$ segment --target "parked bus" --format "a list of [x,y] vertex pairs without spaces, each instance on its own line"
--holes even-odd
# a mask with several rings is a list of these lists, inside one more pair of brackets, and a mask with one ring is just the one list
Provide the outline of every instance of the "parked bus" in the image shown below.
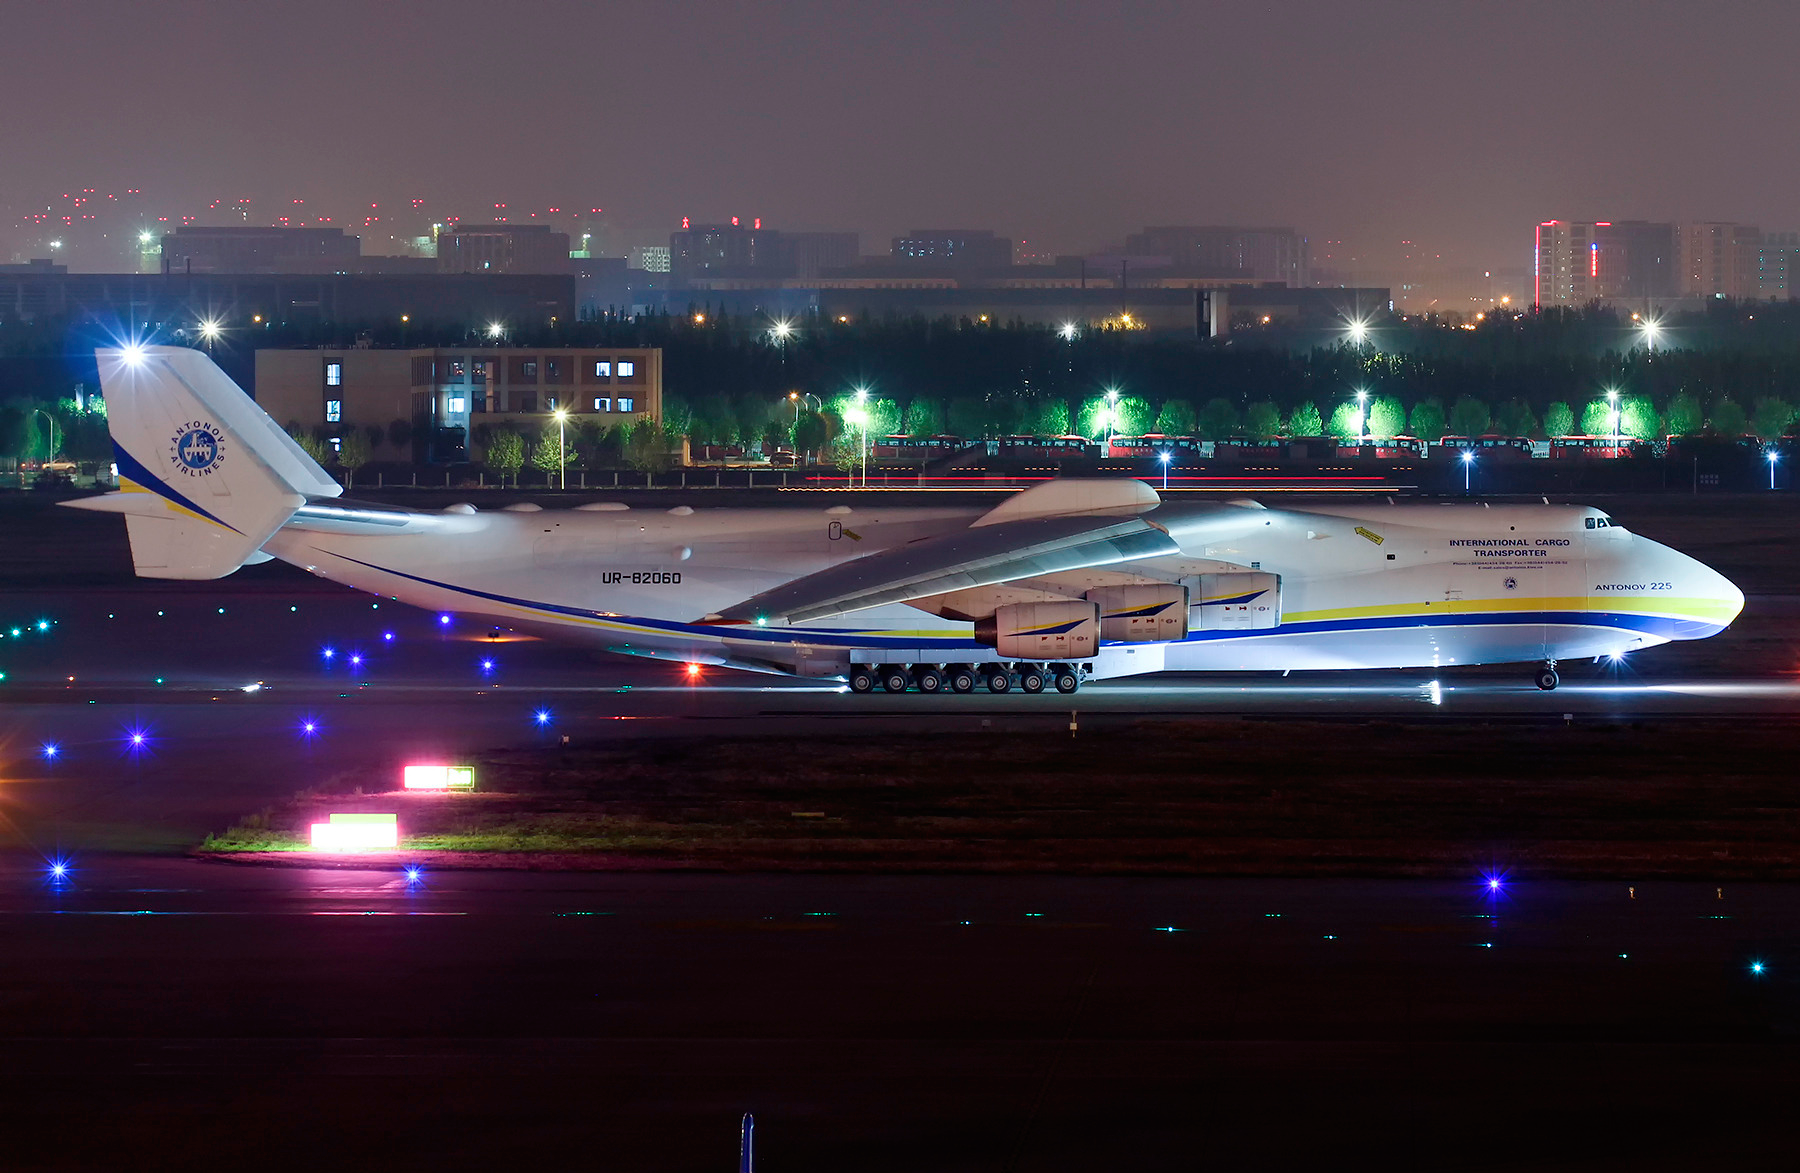
[[1140,436],[1117,435],[1111,438],[1106,448],[1106,456],[1116,459],[1158,459],[1166,452],[1176,455],[1203,456],[1209,454],[1210,445],[1196,437],[1151,433]]
[[1002,437],[988,443],[990,455],[1006,458],[1023,459],[1059,459],[1098,458],[1103,447],[1102,442],[1075,435],[1044,437],[1015,435]]
[[871,440],[870,454],[873,459],[894,461],[929,462],[961,451],[969,445],[962,437],[947,435],[921,437],[902,435],[887,435]]
[[1444,451],[1460,457],[1461,451],[1473,451],[1481,460],[1527,460],[1533,457],[1533,442],[1527,437],[1511,436],[1489,433],[1477,437],[1445,436],[1438,444]]
[[1648,448],[1647,442],[1628,437],[1607,435],[1603,436],[1571,435],[1552,438],[1550,442],[1550,458],[1555,459],[1619,459],[1628,458],[1639,454]]
[[1395,436],[1369,439],[1361,443],[1339,444],[1334,455],[1340,458],[1362,458],[1382,460],[1421,459],[1426,455],[1424,442],[1412,436]]

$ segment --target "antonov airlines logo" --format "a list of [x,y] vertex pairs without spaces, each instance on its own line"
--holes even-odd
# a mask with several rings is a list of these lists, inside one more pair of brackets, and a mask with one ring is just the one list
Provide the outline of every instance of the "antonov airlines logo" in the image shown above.
[[208,477],[221,467],[223,458],[222,429],[207,421],[195,420],[181,425],[171,439],[169,452],[174,469],[186,477]]

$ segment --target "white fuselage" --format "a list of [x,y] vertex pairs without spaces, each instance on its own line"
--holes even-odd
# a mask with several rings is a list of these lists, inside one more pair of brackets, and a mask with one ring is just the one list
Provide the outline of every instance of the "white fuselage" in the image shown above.
[[[1739,613],[1744,597],[1728,580],[1694,559],[1612,524],[1597,510],[1572,506],[1392,505],[1299,510],[1164,503],[1144,515],[1175,537],[1183,555],[1109,568],[1172,581],[1186,574],[1255,569],[1280,575],[1281,622],[1265,631],[1195,631],[1176,643],[1102,644],[1092,672],[1101,677],[1156,671],[1381,668],[1540,661],[1600,655],[1718,633]],[[885,507],[653,510],[607,507],[552,511],[358,515],[354,504],[306,508],[263,546],[268,553],[327,578],[422,607],[465,614],[627,653],[817,676],[843,675],[852,663],[980,663],[997,657],[974,639],[972,625],[899,603],[793,627],[718,626],[702,620],[765,590],[862,555],[967,527],[983,509]]]

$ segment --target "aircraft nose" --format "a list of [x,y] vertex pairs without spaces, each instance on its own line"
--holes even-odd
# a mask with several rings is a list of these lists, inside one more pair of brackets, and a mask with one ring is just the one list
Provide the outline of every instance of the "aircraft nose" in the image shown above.
[[1741,613],[1745,602],[1745,597],[1741,589],[1724,576],[1708,567],[1707,572],[1711,578],[1713,586],[1713,596],[1721,606],[1722,612],[1721,623],[1727,626]]
[[1702,638],[1721,632],[1736,619],[1743,609],[1745,597],[1740,588],[1722,574],[1696,559],[1683,555],[1689,564],[1686,579],[1691,585],[1688,592],[1699,606],[1695,606],[1697,625],[1704,632]]

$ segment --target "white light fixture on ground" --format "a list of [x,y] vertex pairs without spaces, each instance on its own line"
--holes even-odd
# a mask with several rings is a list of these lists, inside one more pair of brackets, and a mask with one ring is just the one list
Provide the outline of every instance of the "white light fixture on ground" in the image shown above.
[[398,844],[397,814],[373,813],[332,813],[328,822],[310,824],[311,846],[314,851],[339,852],[352,852],[396,849]]
[[472,791],[474,787],[473,767],[435,764],[409,764],[403,768],[403,786],[405,790],[422,791]]

